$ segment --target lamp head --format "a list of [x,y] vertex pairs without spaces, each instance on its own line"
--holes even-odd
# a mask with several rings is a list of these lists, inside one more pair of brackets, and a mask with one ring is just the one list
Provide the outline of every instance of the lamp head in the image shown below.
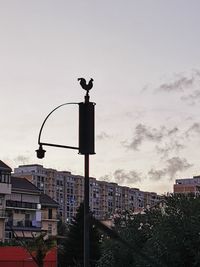
[[43,149],[41,144],[40,143],[39,148],[40,149],[36,150],[37,156],[37,158],[42,159],[46,156],[45,155],[46,150]]

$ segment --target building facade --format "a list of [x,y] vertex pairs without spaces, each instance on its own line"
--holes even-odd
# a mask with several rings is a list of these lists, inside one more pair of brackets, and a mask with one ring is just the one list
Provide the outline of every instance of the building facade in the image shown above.
[[187,194],[192,193],[196,195],[199,195],[200,193],[200,176],[195,176],[192,178],[190,178],[176,179],[175,183],[173,187],[174,193],[182,193]]
[[6,210],[7,218],[5,228],[6,238],[7,240],[11,239],[15,236],[18,237],[31,238],[32,234],[36,234],[36,233],[41,231],[41,220],[40,197],[40,190],[25,178],[11,177],[11,186],[12,184],[11,194],[6,195]]
[[56,236],[57,234],[57,224],[58,220],[57,213],[58,203],[56,202],[51,198],[47,195],[42,193],[40,196],[41,212],[41,230],[46,232],[48,236]]
[[[52,236],[57,235],[57,220],[58,222],[57,213],[58,203],[42,192],[41,188],[48,188],[48,180],[47,180],[43,169],[40,168],[40,181],[41,183],[36,186],[30,181],[30,174],[25,178],[13,176],[11,175],[12,169],[7,165],[4,162],[0,161],[0,242],[9,242],[13,240],[13,238],[32,238],[36,235],[42,232],[46,232],[47,234]],[[44,187],[42,184],[44,181]],[[34,171],[31,169],[32,173]]]
[[[80,204],[84,199],[84,177],[79,175],[74,175],[70,172],[66,171],[59,171],[49,168],[45,168],[41,165],[35,164],[30,165],[22,165],[14,169],[14,175],[20,177],[28,179],[43,192],[59,203],[58,214],[66,224],[71,222],[76,213],[76,211]],[[113,216],[116,212],[124,210],[130,210],[134,212],[139,212],[159,201],[160,197],[154,192],[144,192],[136,188],[121,186],[115,183],[104,181],[100,181],[93,177],[90,177],[89,182],[90,206],[91,211],[97,219],[104,220]]]
[[6,196],[10,196],[11,194],[11,171],[12,171],[10,167],[0,160],[0,241],[3,242],[4,242],[5,238],[5,230],[6,214]]

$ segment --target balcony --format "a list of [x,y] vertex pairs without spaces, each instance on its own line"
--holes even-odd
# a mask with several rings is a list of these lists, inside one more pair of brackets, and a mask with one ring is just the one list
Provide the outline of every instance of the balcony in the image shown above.
[[37,203],[22,202],[18,201],[8,200],[6,202],[6,207],[8,208],[12,208],[27,209],[36,210],[37,208]]
[[40,230],[41,228],[41,221],[29,220],[13,220],[9,219],[6,223],[6,229],[23,230]]

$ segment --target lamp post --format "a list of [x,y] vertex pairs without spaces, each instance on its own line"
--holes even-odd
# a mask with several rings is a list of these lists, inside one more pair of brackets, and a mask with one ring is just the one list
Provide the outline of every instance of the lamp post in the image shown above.
[[[84,155],[84,174],[85,178],[84,187],[84,267],[89,267],[89,254],[90,256],[89,249],[89,223],[90,225],[89,218],[89,155],[95,154],[95,140],[94,136],[95,116],[95,103],[90,102],[89,90],[93,87],[93,79],[91,79],[87,85],[85,78],[79,78],[80,84],[83,89],[86,90],[85,101],[80,103],[65,103],[55,108],[48,114],[43,122],[39,132],[38,141],[39,148],[40,149],[36,150],[37,156],[40,159],[44,158],[46,152],[43,148],[43,146],[49,146],[61,148],[65,148],[78,150],[80,155]],[[41,136],[43,128],[47,120],[51,114],[59,108],[65,105],[69,105],[70,104],[79,104],[79,146],[77,147],[48,143],[41,142]]]

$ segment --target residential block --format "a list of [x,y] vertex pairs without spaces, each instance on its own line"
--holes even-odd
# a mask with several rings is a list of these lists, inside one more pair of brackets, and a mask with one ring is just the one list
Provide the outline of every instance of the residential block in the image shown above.
[[[73,219],[80,204],[84,199],[84,177],[79,175],[75,175],[67,171],[58,171],[54,169],[44,167],[38,164],[31,164],[29,165],[21,165],[17,168],[14,169],[14,176],[25,178],[29,180],[43,192],[59,203],[58,212],[58,216],[62,218],[63,222],[70,223]],[[133,212],[139,212],[150,206],[155,205],[160,200],[160,196],[153,192],[146,192],[142,191],[137,188],[131,188],[126,186],[122,186],[116,183],[105,181],[100,181],[93,177],[89,177],[89,185],[90,209],[96,218],[100,220],[105,220],[112,217],[117,211],[130,210]]]

